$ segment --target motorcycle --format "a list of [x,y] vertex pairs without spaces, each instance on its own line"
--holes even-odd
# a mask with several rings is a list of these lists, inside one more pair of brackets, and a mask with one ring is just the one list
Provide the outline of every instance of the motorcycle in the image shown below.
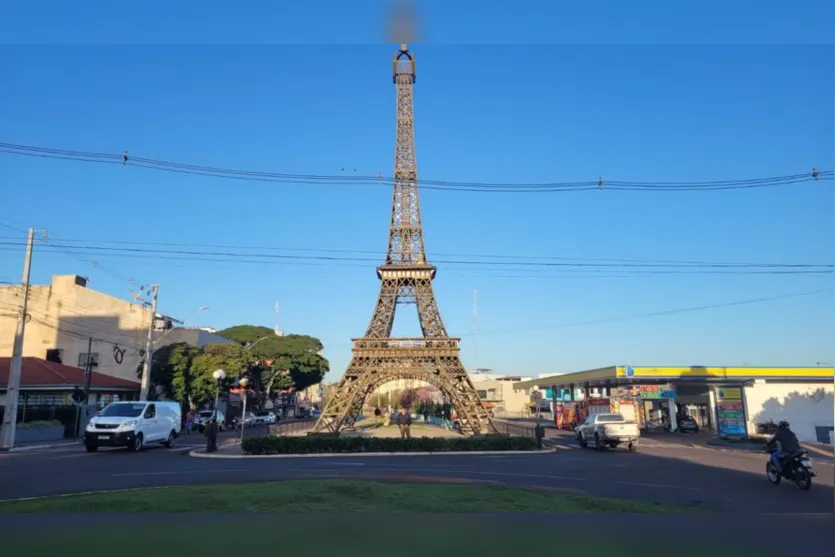
[[[810,490],[812,483],[812,477],[817,475],[812,469],[812,463],[806,450],[802,449],[789,456],[783,458],[782,473],[778,472],[777,468],[769,457],[766,467],[766,472],[768,480],[774,485],[778,485],[784,477],[787,481],[793,481],[801,490]],[[768,447],[765,452],[772,454],[777,450],[772,447]]]

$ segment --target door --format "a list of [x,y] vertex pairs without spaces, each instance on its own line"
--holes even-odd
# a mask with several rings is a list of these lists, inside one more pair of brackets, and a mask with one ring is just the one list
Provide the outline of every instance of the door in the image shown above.
[[160,432],[161,428],[160,424],[161,420],[157,414],[156,404],[149,404],[146,408],[143,417],[143,430],[146,442],[151,442],[160,439],[161,435]]

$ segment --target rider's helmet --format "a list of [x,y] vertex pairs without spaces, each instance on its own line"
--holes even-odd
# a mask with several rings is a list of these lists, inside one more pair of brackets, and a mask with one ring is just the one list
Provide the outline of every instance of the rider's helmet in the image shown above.
[[789,429],[789,424],[787,421],[783,420],[778,423],[778,429]]

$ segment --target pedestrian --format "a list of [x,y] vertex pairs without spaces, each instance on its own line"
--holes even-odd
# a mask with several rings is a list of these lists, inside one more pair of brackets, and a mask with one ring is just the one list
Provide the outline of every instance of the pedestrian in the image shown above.
[[400,430],[402,440],[403,439],[410,439],[410,427],[412,424],[412,420],[411,416],[405,409],[401,409],[399,414],[397,418],[397,424]]
[[192,432],[193,425],[194,421],[194,411],[190,408],[186,415],[186,433],[189,434]]
[[374,411],[375,421],[375,426],[379,428],[382,424],[382,414],[381,410],[378,406]]

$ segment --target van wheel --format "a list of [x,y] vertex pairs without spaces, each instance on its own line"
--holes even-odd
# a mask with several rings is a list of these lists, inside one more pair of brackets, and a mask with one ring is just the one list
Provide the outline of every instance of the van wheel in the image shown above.
[[85,443],[85,447],[86,451],[92,453],[92,452],[96,452],[98,448],[96,445],[86,444]]
[[142,433],[138,433],[135,438],[133,443],[128,448],[130,452],[138,452],[142,450],[144,441]]
[[174,445],[175,433],[174,431],[171,431],[166,441],[162,443],[165,448],[170,448]]

